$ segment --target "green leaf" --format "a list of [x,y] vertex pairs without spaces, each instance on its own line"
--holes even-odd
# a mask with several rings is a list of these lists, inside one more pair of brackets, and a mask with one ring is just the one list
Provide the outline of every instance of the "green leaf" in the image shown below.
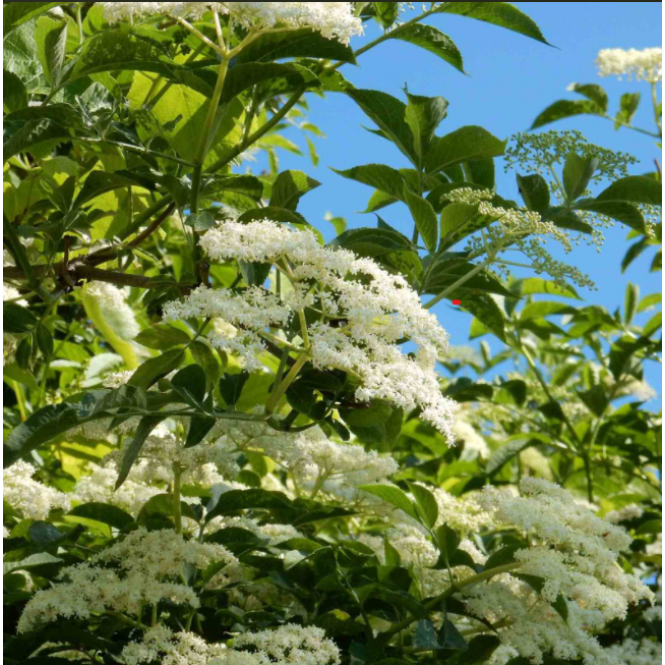
[[9,34],[12,30],[51,9],[66,3],[54,2],[6,2],[3,7],[3,36]]
[[656,205],[662,205],[662,187],[661,183],[653,178],[646,176],[628,176],[614,182],[597,197],[595,201],[626,201],[637,203]]
[[35,331],[37,346],[43,355],[48,359],[52,358],[54,351],[54,341],[53,336],[46,326],[40,324]]
[[579,300],[580,298],[576,291],[570,286],[563,286],[555,282],[549,281],[539,277],[535,277],[518,280],[511,284],[511,290],[523,296],[538,294],[542,294],[555,295]]
[[28,106],[28,96],[27,91],[23,82],[19,76],[3,68],[3,104],[4,110],[10,113]]
[[428,619],[422,619],[417,622],[414,634],[413,635],[413,648],[414,652],[438,650],[442,648],[437,639],[436,631],[432,622]]
[[402,490],[395,486],[378,484],[360,485],[359,489],[378,497],[397,508],[416,520],[420,521],[415,505]]
[[564,303],[545,301],[538,301],[527,304],[520,313],[520,321],[560,314],[574,314],[577,310]]
[[110,504],[95,502],[78,505],[67,514],[100,522],[117,529],[124,529],[134,522],[134,518],[129,514],[123,510]]
[[600,85],[594,84],[580,84],[574,83],[569,89],[572,91],[582,95],[596,104],[602,113],[606,113],[608,108],[608,97],[606,92]]
[[76,408],[71,404],[64,402],[56,404],[48,405],[34,413],[12,430],[5,444],[3,459],[4,468],[11,466],[21,457],[38,448],[45,443],[79,424]]
[[376,18],[383,29],[388,28],[393,25],[399,15],[400,9],[399,3],[395,2],[371,2],[372,6],[374,9]]
[[559,100],[548,107],[537,116],[530,129],[533,130],[556,121],[571,117],[587,114],[594,115],[602,115],[603,111],[595,102],[584,100]]
[[400,434],[404,415],[402,410],[383,400],[374,400],[367,408],[357,409],[348,409],[340,408],[338,412],[345,423],[357,438],[364,443],[371,444],[379,444],[386,446],[394,445]]
[[404,199],[408,206],[417,229],[430,253],[434,253],[436,251],[438,236],[438,221],[436,213],[430,203],[416,194],[411,192],[410,188],[404,183]]
[[408,103],[406,108],[405,119],[411,129],[414,139],[414,149],[420,160],[422,165],[428,153],[435,131],[447,114],[448,101],[441,97],[428,97],[412,95],[407,92]]
[[[288,87],[296,87],[308,81],[317,81],[316,77],[308,70],[290,63],[285,64],[249,62],[230,67],[225,81],[220,103],[225,104],[246,90],[258,84],[281,79]],[[216,67],[201,71],[193,70],[193,74],[205,76],[206,84],[211,94],[215,84],[217,75]],[[183,77],[182,82],[187,84],[189,77]],[[181,72],[176,71],[176,76],[180,77]],[[203,90],[198,90],[204,94]]]
[[400,151],[404,153],[414,165],[418,165],[418,158],[413,149],[413,134],[406,120],[406,104],[386,93],[372,90],[352,89],[346,92],[363,111],[380,129],[380,134],[394,143]]
[[22,152],[30,152],[39,156],[44,151],[49,151],[55,146],[72,138],[69,131],[54,121],[46,119],[41,121],[36,120],[25,124],[22,128],[15,132],[11,136],[3,145],[3,163]]
[[[464,259],[450,259],[440,258],[432,265],[427,274],[427,279],[423,287],[423,293],[437,295],[476,268],[475,264],[470,263]],[[511,297],[514,295],[497,280],[485,271],[481,271],[466,281],[457,294],[451,294],[451,298],[457,298],[460,293],[478,291]]]
[[591,178],[598,167],[599,162],[597,158],[585,158],[571,152],[566,159],[563,171],[563,182],[565,191],[569,201],[573,201],[583,194],[587,187]]
[[86,179],[76,199],[74,206],[79,207],[99,196],[113,190],[130,187],[136,187],[138,184],[134,178],[118,173],[102,171],[97,170],[90,173]]
[[643,233],[646,231],[646,224],[641,212],[633,205],[624,201],[600,200],[596,199],[580,200],[574,204],[575,209],[595,212],[601,214],[621,222],[634,229]]
[[130,27],[124,25],[113,29],[104,29],[88,38],[84,43],[77,58],[74,62],[68,76],[68,81],[71,82],[79,78],[102,72],[127,71],[137,71],[152,72],[168,78],[173,78],[174,64],[152,40],[144,39],[130,31]]
[[426,163],[426,171],[430,174],[438,173],[447,167],[467,161],[482,160],[503,155],[507,141],[501,141],[481,127],[475,126],[464,126],[442,137],[434,139]]
[[43,68],[44,75],[53,88],[58,88],[62,80],[67,44],[67,20],[54,20],[46,16],[41,18],[36,22],[35,38],[38,56]]
[[416,507],[424,524],[430,528],[434,527],[438,518],[438,505],[434,496],[430,491],[420,485],[408,482],[409,488],[416,501]]
[[484,570],[488,570],[513,563],[516,561],[514,555],[519,550],[524,549],[524,546],[520,545],[509,545],[498,550],[489,557],[484,565]]
[[150,358],[137,368],[130,379],[128,385],[146,390],[160,379],[179,367],[183,360],[185,355],[184,349],[171,349],[156,357]]
[[355,57],[352,49],[338,40],[325,38],[320,33],[309,28],[304,28],[269,34],[264,34],[242,50],[238,57],[238,63],[270,62],[286,58],[317,58],[333,60],[355,64]]
[[464,73],[463,58],[458,48],[451,38],[432,26],[416,23],[388,34],[391,37],[418,46],[433,54],[451,65],[460,72]]
[[569,613],[567,602],[565,598],[562,594],[559,594],[556,599],[551,605],[557,612],[561,617],[565,623],[568,623],[568,619]]
[[626,324],[630,324],[637,312],[637,308],[639,299],[640,291],[637,285],[629,283],[626,288],[624,303],[624,320]]
[[3,576],[21,570],[30,570],[30,569],[45,565],[62,563],[63,559],[55,557],[45,552],[34,554],[24,559],[17,561],[3,563]]
[[271,221],[299,226],[309,226],[304,217],[297,212],[272,206],[268,206],[247,211],[238,217],[238,222],[243,223],[249,223],[266,219],[270,219]]
[[528,209],[543,214],[549,209],[550,203],[550,193],[548,184],[542,176],[536,174],[525,176],[517,175],[517,182],[520,193]]
[[225,373],[221,379],[220,378],[219,387],[220,393],[226,404],[231,407],[235,405],[239,400],[243,389],[250,376],[249,372],[243,370],[241,373],[233,375]]
[[206,523],[216,517],[231,514],[241,510],[250,509],[283,510],[291,507],[291,502],[285,495],[279,492],[268,491],[261,489],[251,489],[247,490],[232,490],[224,493],[219,496],[213,508],[208,511],[206,515]]
[[525,449],[539,445],[543,442],[530,437],[520,437],[504,443],[501,447],[493,451],[487,463],[485,470],[488,475],[494,475],[503,468],[503,466],[516,457]]
[[[488,661],[494,652],[501,644],[499,638],[491,635],[480,635],[473,638],[468,644],[468,649],[464,652],[460,661],[460,665],[474,665],[477,663],[482,663]],[[487,3],[490,4],[498,4],[496,3]]]
[[165,419],[166,415],[146,416],[142,417],[139,423],[132,439],[126,450],[120,465],[118,477],[115,484],[115,491],[121,486],[127,478],[144,442],[155,428],[159,424]]
[[[153,496],[143,505],[137,517],[137,521],[142,522],[151,516],[160,515],[171,517],[174,515],[174,498],[172,494],[165,493]],[[199,518],[191,505],[181,500],[180,505],[182,517],[183,516],[199,522]]]
[[502,2],[452,2],[443,4],[436,12],[440,13],[450,13],[464,16],[505,28],[549,45],[543,36],[538,26],[533,20],[510,3]]
[[578,395],[581,400],[589,409],[595,415],[599,417],[603,416],[607,407],[609,404],[609,400],[605,390],[602,385],[597,385],[584,392],[578,392]]
[[33,327],[37,324],[37,320],[26,307],[22,307],[16,303],[6,302],[3,305],[3,331],[12,334],[23,334],[31,331]]
[[445,566],[449,566],[454,555],[457,551],[461,542],[461,538],[458,533],[447,525],[445,524],[436,529],[436,543],[441,553],[441,558],[445,565]]
[[182,330],[167,324],[158,324],[141,332],[133,339],[138,343],[146,347],[157,350],[164,351],[170,349],[174,346],[186,344],[190,343],[190,336]]
[[185,444],[185,448],[190,448],[199,444],[211,430],[215,425],[217,421],[215,418],[211,418],[191,417],[186,441]]
[[[503,313],[497,304],[489,295],[482,293],[475,293],[472,298],[465,298],[462,302],[461,306],[468,311],[489,330],[501,340],[505,342],[505,321]],[[450,295],[455,298],[455,293]]]
[[620,99],[620,109],[616,116],[615,130],[618,130],[623,124],[630,125],[633,117],[637,110],[641,99],[641,93],[624,93]]
[[460,651],[465,651],[468,647],[467,643],[453,622],[446,618],[437,636],[442,649],[446,649]]
[[202,408],[202,403],[204,399],[206,391],[206,376],[204,371],[201,366],[194,364],[179,370],[171,380],[171,383],[177,392],[185,399],[186,403],[197,408]]
[[388,166],[381,164],[369,164],[367,165],[354,167],[346,170],[340,170],[332,169],[336,173],[346,178],[371,186],[388,194],[393,197],[401,200],[404,199],[404,194],[405,178],[400,172]]
[[656,306],[662,303],[662,293],[653,293],[641,299],[637,308],[636,313],[640,313],[644,311],[647,311]]
[[301,171],[289,170],[279,174],[273,185],[270,206],[295,211],[301,197],[308,192],[320,186],[321,183],[311,178]]

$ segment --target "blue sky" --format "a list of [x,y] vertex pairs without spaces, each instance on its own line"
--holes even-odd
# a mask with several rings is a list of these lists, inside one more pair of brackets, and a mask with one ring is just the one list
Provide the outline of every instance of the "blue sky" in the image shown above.
[[[654,123],[647,84],[598,78],[593,62],[600,48],[641,48],[661,46],[662,5],[657,2],[516,2],[517,6],[537,22],[547,40],[558,48],[552,48],[512,32],[474,20],[445,14],[432,17],[427,21],[451,37],[461,51],[468,76],[463,75],[426,51],[396,40],[381,45],[361,56],[358,67],[345,66],[341,71],[355,86],[380,90],[401,98],[405,83],[412,93],[446,98],[450,103],[448,116],[438,130],[444,134],[464,125],[478,124],[502,139],[528,128],[540,111],[557,99],[576,97],[565,90],[571,82],[603,84],[610,98],[610,114],[617,106],[621,93],[641,91],[644,99],[633,123],[651,130]],[[281,153],[280,169],[295,168],[304,170],[324,185],[302,199],[299,210],[329,238],[334,232],[323,220],[326,211],[346,218],[350,228],[375,225],[375,216],[358,214],[364,209],[372,189],[336,175],[329,167],[343,169],[376,161],[396,167],[407,166],[399,152],[387,142],[361,128],[373,125],[346,95],[330,94],[325,100],[309,95],[310,117],[329,137],[315,140],[321,160],[317,169],[304,158]],[[643,296],[660,290],[661,273],[648,273],[653,251],[633,264],[623,276],[618,268],[628,246],[623,226],[606,231],[606,244],[601,255],[582,245],[567,259],[584,270],[597,283],[598,291],[580,290],[580,295],[590,304],[600,304],[613,311],[622,303],[627,282],[637,283]],[[615,133],[612,123],[599,118],[583,116],[553,124],[545,129],[579,129],[591,143],[632,154],[640,160],[634,173],[654,171],[654,158],[661,156],[652,139],[624,129]],[[435,310],[455,345],[467,344],[469,317],[443,302]],[[410,234],[411,224],[405,208],[396,206],[383,210],[385,220]],[[498,190],[503,197],[518,199],[514,172],[504,175],[502,167],[497,168]],[[364,38],[353,40],[354,49],[381,34],[378,28],[370,25]],[[660,369],[656,366],[646,369],[650,383],[660,391]],[[302,144],[301,136],[294,132],[292,138]]]

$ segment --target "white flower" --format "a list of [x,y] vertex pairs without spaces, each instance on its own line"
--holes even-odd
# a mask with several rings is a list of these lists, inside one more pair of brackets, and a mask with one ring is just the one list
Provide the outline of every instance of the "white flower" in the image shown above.
[[122,371],[109,373],[104,379],[102,385],[106,388],[114,389],[118,388],[127,384],[129,380],[132,376],[134,372],[131,370],[126,371]]
[[625,75],[630,81],[633,77],[638,81],[643,80],[653,84],[662,80],[662,47],[655,47],[641,50],[633,49],[626,50],[617,48],[600,50],[596,60],[599,76],[604,77],[614,75],[619,77],[619,81]]
[[199,606],[199,599],[192,588],[176,580],[181,576],[185,563],[202,570],[214,561],[237,565],[237,560],[221,545],[187,541],[171,530],[148,531],[140,527],[124,539],[96,555],[88,562],[64,568],[59,576],[62,581],[49,588],[38,591],[25,607],[18,624],[18,632],[27,632],[44,623],[55,621],[58,617],[87,619],[93,614],[113,610],[139,616],[144,604],[157,603],[166,600],[176,604],[185,604],[195,608]]
[[622,665],[652,665],[662,661],[662,643],[645,638],[640,641],[630,639],[626,639],[622,643],[614,645],[608,648],[608,653],[617,660],[616,661]]
[[614,524],[617,524],[621,522],[640,518],[644,512],[640,506],[636,504],[630,504],[620,509],[609,512],[604,516],[604,519]]
[[25,519],[45,520],[52,509],[61,509],[67,512],[70,508],[70,497],[32,478],[37,471],[35,467],[26,462],[20,460],[11,466],[3,470],[3,497],[10,505],[21,513]]
[[[258,369],[263,349],[262,338],[272,329],[284,328],[305,306],[321,310],[321,319],[307,326],[308,343],[303,339],[300,349],[317,369],[339,369],[358,377],[362,383],[355,393],[358,400],[384,399],[404,409],[421,408],[423,417],[450,439],[455,404],[442,395],[435,369],[436,357],[446,351],[448,336],[434,316],[423,308],[418,295],[401,276],[389,274],[371,260],[360,258],[349,251],[321,246],[311,231],[299,231],[267,220],[246,224],[227,222],[206,233],[200,242],[208,257],[218,261],[238,260],[269,263],[284,269],[293,289],[281,297],[255,286],[240,292],[200,287],[180,302],[169,302],[163,310],[166,321],[199,317],[220,317],[235,328],[233,336],[211,332],[211,344],[241,354],[250,369]],[[406,338],[418,346],[418,353],[414,359],[402,353],[401,345]]]
[[208,665],[212,658],[225,656],[227,650],[225,644],[209,644],[195,633],[184,631],[174,633],[167,626],[157,625],[146,631],[141,640],[132,642],[123,649],[121,656],[124,665],[139,665],[143,663],[149,663],[158,662],[162,665]]
[[124,20],[133,21],[147,16],[163,14],[178,17],[191,17],[199,21],[209,10],[225,15],[229,15],[247,28],[261,30],[280,28],[311,28],[329,39],[337,39],[347,45],[351,37],[363,34],[362,20],[354,15],[354,3],[344,2],[153,2],[104,2],[104,11],[106,19],[112,23]]

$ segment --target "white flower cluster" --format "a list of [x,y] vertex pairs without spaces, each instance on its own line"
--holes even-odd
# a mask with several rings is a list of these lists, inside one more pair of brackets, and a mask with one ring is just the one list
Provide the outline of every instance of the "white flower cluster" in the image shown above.
[[[499,633],[501,640],[535,663],[541,663],[544,653],[552,651],[555,657],[567,660],[583,657],[588,662],[611,663],[612,659],[600,646],[592,635],[611,621],[625,617],[628,606],[644,599],[653,600],[653,594],[637,577],[627,574],[617,563],[619,553],[627,548],[631,540],[624,530],[596,516],[591,510],[575,501],[569,492],[543,479],[528,478],[521,481],[519,497],[489,486],[482,494],[481,503],[494,514],[495,522],[515,526],[526,534],[533,546],[515,552],[515,559],[521,564],[517,573],[543,580],[542,589],[536,593],[524,580],[509,574],[497,576],[489,584],[472,588],[466,592],[469,610],[481,618],[506,627]],[[566,609],[566,622],[559,614],[563,605]]]
[[620,509],[608,512],[604,517],[604,519],[613,524],[618,524],[624,521],[628,521],[634,519],[639,519],[644,513],[643,509],[638,504],[630,504]]
[[52,622],[58,617],[88,619],[94,613],[113,611],[139,616],[143,605],[165,601],[197,608],[200,600],[192,588],[180,582],[171,581],[181,575],[186,564],[202,570],[213,562],[237,565],[237,560],[221,545],[187,541],[171,530],[148,531],[142,527],[131,533],[123,540],[94,556],[87,562],[64,568],[60,574],[61,582],[50,588],[38,591],[27,604],[19,621],[18,632],[29,632],[44,623]]
[[600,77],[613,76],[618,76],[620,81],[623,76],[627,76],[629,81],[633,78],[651,83],[662,81],[662,47],[655,47],[641,50],[633,49],[626,50],[618,48],[604,49],[599,52],[596,61]]
[[24,461],[20,460],[11,466],[3,470],[3,499],[9,503],[12,507],[20,512],[25,519],[42,520],[46,519],[52,509],[61,509],[67,512],[70,508],[70,497],[32,478],[37,471],[34,466]]
[[[418,295],[401,276],[389,274],[371,260],[359,258],[348,250],[321,247],[311,231],[299,231],[267,220],[248,224],[227,222],[205,234],[201,240],[202,248],[212,259],[270,263],[283,270],[293,288],[282,297],[254,287],[239,293],[200,287],[182,301],[167,304],[163,310],[166,321],[199,317],[219,317],[236,328],[235,337],[210,332],[211,344],[241,353],[254,369],[268,328],[281,328],[307,306],[320,312],[320,320],[309,325],[299,350],[318,369],[339,369],[357,376],[363,384],[355,391],[358,400],[384,399],[404,409],[421,408],[423,417],[451,440],[454,403],[442,395],[435,366],[437,356],[446,350],[448,337],[434,316],[423,308]],[[400,345],[404,339],[409,339],[420,348],[415,360],[403,354]]]
[[132,340],[140,333],[140,327],[136,321],[133,309],[127,303],[124,291],[110,284],[102,282],[93,282],[86,286],[85,292],[87,296],[93,297],[100,310],[102,315],[115,334],[123,340],[128,341]]
[[485,459],[489,458],[490,451],[486,441],[476,430],[472,425],[459,418],[454,422],[453,431],[456,442],[463,442],[463,451],[460,459],[466,460],[478,457]]
[[621,665],[652,665],[662,661],[662,643],[645,638],[640,641],[630,639],[626,639],[622,643],[611,646],[607,650],[608,654],[613,658]]
[[[314,626],[304,627],[293,624],[287,624],[277,629],[241,634],[233,639],[233,652],[226,655],[226,665],[285,665],[289,663],[300,665],[336,665],[341,662],[339,650],[333,641],[325,637],[325,630]],[[240,651],[244,647],[250,647],[252,651]]]
[[145,632],[141,640],[132,642],[125,647],[121,654],[122,662],[126,665],[137,665],[157,662],[161,665],[209,665],[212,659],[218,657],[224,657],[227,652],[226,646],[222,644],[209,644],[197,634],[186,631],[174,632],[166,626],[159,624]]
[[159,2],[104,2],[104,13],[107,21],[114,23],[125,20],[131,21],[152,15],[166,15],[178,17],[191,17],[197,20],[202,18],[207,11],[214,11],[224,15],[230,15],[233,19],[247,28],[265,31],[282,28],[311,28],[329,39],[336,39],[343,43],[348,44],[352,36],[364,34],[361,19],[355,16],[353,3],[347,2]]

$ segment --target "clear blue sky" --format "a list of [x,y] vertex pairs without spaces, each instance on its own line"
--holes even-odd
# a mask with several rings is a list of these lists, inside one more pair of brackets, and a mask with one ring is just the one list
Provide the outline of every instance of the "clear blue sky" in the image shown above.
[[[552,48],[512,32],[474,20],[446,14],[431,17],[428,22],[450,36],[462,52],[468,77],[422,49],[394,40],[381,45],[360,57],[358,67],[346,66],[341,71],[355,86],[380,90],[401,98],[405,82],[412,93],[446,98],[450,103],[448,117],[438,130],[444,134],[464,125],[478,124],[502,139],[528,129],[537,114],[555,100],[576,97],[565,90],[571,82],[603,84],[610,97],[610,113],[616,109],[621,93],[641,91],[644,99],[633,123],[652,130],[653,123],[648,84],[598,77],[593,63],[600,48],[641,48],[661,46],[662,4],[657,2],[516,2],[517,6],[537,22],[548,41],[559,48]],[[310,117],[329,137],[316,143],[322,161],[316,169],[304,158],[281,153],[280,169],[292,168],[303,169],[324,185],[302,199],[299,210],[329,238],[334,232],[322,219],[327,211],[346,218],[350,228],[375,225],[375,216],[358,214],[364,209],[372,189],[340,177],[328,168],[344,169],[372,162],[385,163],[395,167],[407,166],[400,153],[384,140],[367,132],[361,125],[373,125],[346,95],[330,94],[325,100],[309,95]],[[653,252],[635,262],[623,276],[618,269],[628,245],[625,239],[628,231],[619,225],[606,233],[606,243],[601,255],[583,245],[567,258],[592,277],[599,291],[579,291],[588,303],[600,304],[612,311],[623,302],[625,287],[629,281],[638,284],[643,296],[660,290],[661,273],[648,273]],[[591,143],[632,154],[640,160],[634,173],[654,171],[654,157],[661,157],[651,138],[623,129],[615,133],[612,123],[599,118],[581,116],[553,124],[545,129],[580,129]],[[467,344],[469,317],[444,302],[435,309],[455,345]],[[401,231],[413,228],[404,207],[393,206],[381,212],[383,217]],[[497,168],[498,191],[504,197],[518,200],[514,172],[504,175],[501,167]],[[648,381],[661,392],[660,368],[653,366],[647,369]],[[354,49],[381,33],[377,27],[369,24],[365,38],[353,40]],[[295,132],[291,137],[302,144],[302,138]]]

